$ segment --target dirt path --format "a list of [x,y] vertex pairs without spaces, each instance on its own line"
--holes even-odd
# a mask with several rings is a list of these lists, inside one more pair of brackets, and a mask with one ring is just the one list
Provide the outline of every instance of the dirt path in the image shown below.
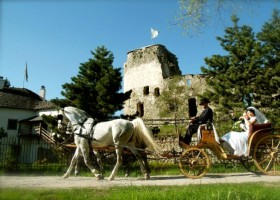
[[258,175],[250,173],[235,173],[233,174],[209,174],[199,179],[190,179],[183,176],[152,176],[150,180],[145,180],[141,178],[129,178],[117,177],[114,181],[109,181],[105,178],[106,180],[98,181],[93,177],[70,177],[66,179],[58,176],[0,176],[0,187],[3,188],[15,187],[18,188],[72,188],[93,187],[100,188],[116,186],[152,186],[175,185],[204,184],[225,183],[238,183],[253,182],[276,183],[280,183],[280,176],[276,176]]

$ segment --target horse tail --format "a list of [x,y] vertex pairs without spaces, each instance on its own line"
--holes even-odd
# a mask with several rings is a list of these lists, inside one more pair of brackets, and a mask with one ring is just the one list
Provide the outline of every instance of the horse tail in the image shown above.
[[141,118],[137,118],[132,121],[134,128],[134,132],[139,140],[142,140],[147,146],[152,148],[152,149],[158,153],[160,152],[160,149],[153,136],[152,133],[146,126]]

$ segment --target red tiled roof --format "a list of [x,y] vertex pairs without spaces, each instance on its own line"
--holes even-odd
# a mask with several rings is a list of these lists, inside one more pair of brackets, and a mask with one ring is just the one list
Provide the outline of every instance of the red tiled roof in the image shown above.
[[56,107],[53,103],[46,101],[37,94],[27,89],[23,88],[4,87],[6,88],[1,89],[0,92],[0,108],[10,108],[19,109],[34,110],[38,110],[51,109]]

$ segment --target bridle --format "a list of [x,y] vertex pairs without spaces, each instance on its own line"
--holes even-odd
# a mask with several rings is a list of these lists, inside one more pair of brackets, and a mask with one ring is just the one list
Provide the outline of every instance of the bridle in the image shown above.
[[58,125],[60,125],[64,127],[65,127],[67,126],[68,125],[63,122],[63,116],[62,119],[59,115],[58,117]]
[[63,122],[64,116],[64,109],[61,109],[61,112],[63,113],[59,113],[57,116],[58,125],[58,129],[66,129],[67,130],[68,129],[68,125],[67,124]]

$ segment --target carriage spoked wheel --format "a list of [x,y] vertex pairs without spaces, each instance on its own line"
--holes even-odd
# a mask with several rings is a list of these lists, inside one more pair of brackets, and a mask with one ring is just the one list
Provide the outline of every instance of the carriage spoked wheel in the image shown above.
[[280,135],[268,135],[261,139],[256,145],[254,149],[254,162],[258,169],[265,174],[270,175],[280,175]]
[[188,149],[184,150],[180,157],[179,166],[181,171],[186,177],[196,179],[194,178],[199,178],[203,176],[207,173],[209,169],[211,164],[209,156],[207,155],[203,149],[201,149],[194,147],[192,147]]

